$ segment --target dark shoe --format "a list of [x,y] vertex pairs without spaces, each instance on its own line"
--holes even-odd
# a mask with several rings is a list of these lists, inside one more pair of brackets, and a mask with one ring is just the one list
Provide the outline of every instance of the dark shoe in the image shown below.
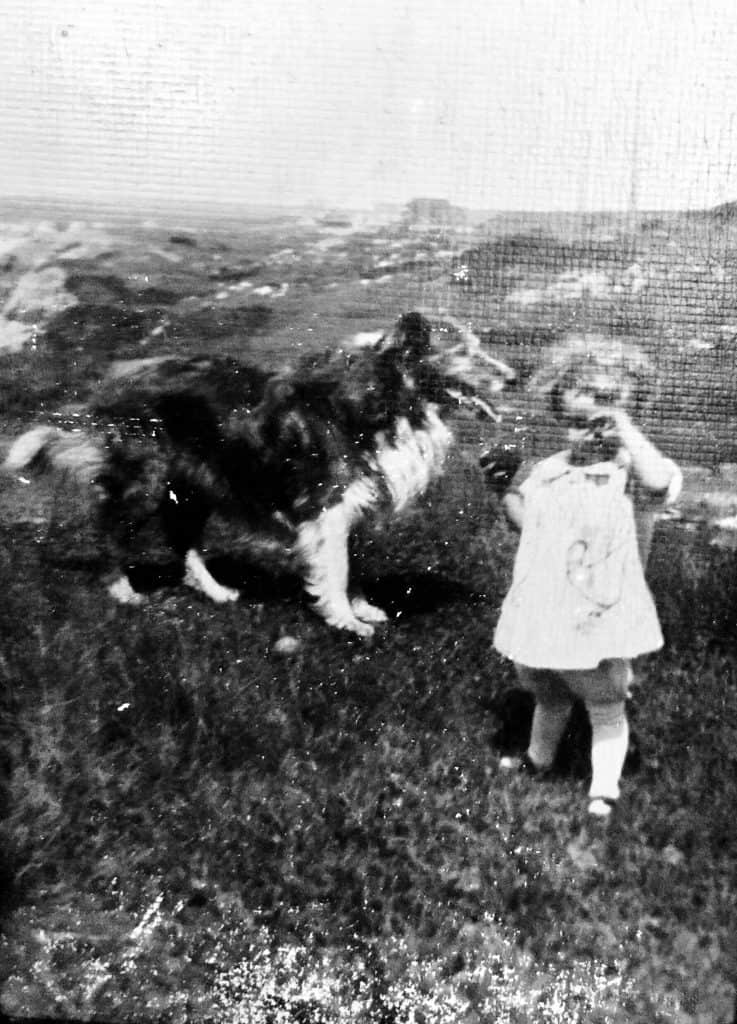
[[479,458],[479,464],[483,472],[485,481],[491,490],[498,495],[502,495],[509,487],[522,462],[522,456],[512,447],[507,445],[485,451]]

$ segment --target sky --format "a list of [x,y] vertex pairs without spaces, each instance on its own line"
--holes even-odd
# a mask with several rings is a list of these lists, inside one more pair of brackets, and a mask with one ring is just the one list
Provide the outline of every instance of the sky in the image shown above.
[[143,205],[166,201],[293,205],[311,202],[365,208],[380,202],[403,203],[416,196],[437,196],[476,210],[570,210],[699,208],[737,199],[737,11],[732,0],[279,0],[2,0],[0,14],[0,195],[63,198]]

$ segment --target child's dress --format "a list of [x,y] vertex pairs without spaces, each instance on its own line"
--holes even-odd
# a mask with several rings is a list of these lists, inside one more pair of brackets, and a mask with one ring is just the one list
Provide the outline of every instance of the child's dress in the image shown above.
[[519,489],[524,499],[523,525],[510,590],[504,601],[494,638],[495,649],[513,661],[532,668],[560,669],[591,669],[607,658],[631,658],[663,647],[663,638],[652,596],[645,581],[639,550],[632,501],[628,493],[628,467],[613,461],[581,466],[571,464],[566,451],[539,462]]

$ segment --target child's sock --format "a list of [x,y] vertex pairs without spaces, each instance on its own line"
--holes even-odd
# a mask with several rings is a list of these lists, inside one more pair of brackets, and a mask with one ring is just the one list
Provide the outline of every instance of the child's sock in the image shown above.
[[566,727],[572,708],[572,702],[549,704],[538,701],[534,711],[530,741],[527,752],[528,757],[536,768],[543,769],[550,768],[554,761],[558,746]]
[[592,728],[592,748],[591,753],[592,775],[589,797],[592,802],[614,800],[618,799],[620,791],[619,784],[625,759],[627,753],[629,732],[624,701],[604,704],[586,704]]

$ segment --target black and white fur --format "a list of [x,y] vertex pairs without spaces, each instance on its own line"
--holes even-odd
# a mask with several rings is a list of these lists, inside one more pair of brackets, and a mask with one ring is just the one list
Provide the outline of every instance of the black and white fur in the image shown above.
[[464,403],[497,420],[493,396],[515,377],[513,370],[484,352],[477,336],[448,318],[433,324],[424,314],[403,314],[388,334],[357,336],[357,342],[276,375],[230,359],[160,357],[118,367],[90,402],[87,427],[69,432],[52,425],[36,427],[14,441],[4,467],[16,472],[30,465],[63,469],[98,490],[104,533],[117,553],[118,571],[108,590],[119,602],[140,602],[126,570],[138,537],[155,522],[184,566],[184,581],[217,602],[236,601],[239,592],[214,580],[201,555],[203,534],[213,511],[237,521],[253,544],[283,548],[299,571],[318,612],[331,626],[369,637],[386,613],[349,591],[348,538],[358,522],[370,517],[391,517],[403,511],[440,475],[454,436],[444,415]]

